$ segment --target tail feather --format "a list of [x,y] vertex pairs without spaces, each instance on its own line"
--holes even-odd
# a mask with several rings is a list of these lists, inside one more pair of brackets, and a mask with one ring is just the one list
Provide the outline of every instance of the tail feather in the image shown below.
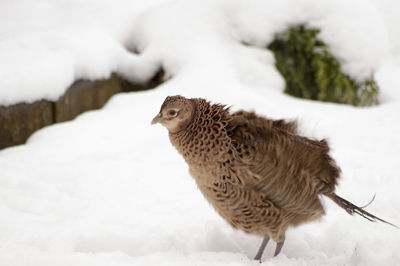
[[379,221],[390,225],[394,227],[399,228],[399,227],[376,216],[364,210],[363,207],[359,207],[348,201],[348,200],[344,199],[333,193],[327,196],[332,199],[336,204],[342,208],[348,213],[351,215],[357,214],[370,221],[375,222]]

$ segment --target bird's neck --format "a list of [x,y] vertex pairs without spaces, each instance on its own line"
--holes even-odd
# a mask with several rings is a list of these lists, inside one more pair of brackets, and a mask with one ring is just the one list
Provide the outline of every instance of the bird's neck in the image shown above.
[[229,142],[230,140],[227,135],[226,128],[228,124],[229,116],[228,110],[223,105],[211,105],[204,100],[198,100],[196,103],[196,109],[192,120],[185,129],[175,133],[170,133],[169,136],[172,143],[190,166],[201,165],[206,164],[215,163],[215,159],[221,157],[223,153],[227,153],[229,148]]

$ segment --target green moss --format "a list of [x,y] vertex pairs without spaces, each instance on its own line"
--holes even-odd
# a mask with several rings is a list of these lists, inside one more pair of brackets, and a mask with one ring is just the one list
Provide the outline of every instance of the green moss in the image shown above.
[[298,25],[291,28],[282,34],[277,35],[272,43],[267,47],[274,52],[276,60],[276,66],[283,76],[285,80],[286,84],[285,92],[294,96],[308,99],[348,104],[356,106],[366,106],[378,104],[378,87],[372,75],[368,80],[360,83],[353,80],[341,71],[341,66],[338,60],[333,57],[324,43],[316,38],[320,30],[314,29],[309,29],[302,25]]

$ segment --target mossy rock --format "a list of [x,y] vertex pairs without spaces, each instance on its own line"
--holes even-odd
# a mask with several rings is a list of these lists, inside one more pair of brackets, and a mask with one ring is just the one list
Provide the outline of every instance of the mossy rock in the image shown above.
[[378,104],[378,87],[372,76],[363,82],[356,82],[347,75],[342,72],[340,63],[329,51],[327,46],[320,40],[317,37],[319,30],[307,28],[304,24],[289,28],[286,32],[276,35],[274,40],[268,45],[268,49],[272,50],[275,56],[277,68],[284,77],[286,85],[285,92],[294,96],[307,99],[347,104],[357,106],[368,106]]

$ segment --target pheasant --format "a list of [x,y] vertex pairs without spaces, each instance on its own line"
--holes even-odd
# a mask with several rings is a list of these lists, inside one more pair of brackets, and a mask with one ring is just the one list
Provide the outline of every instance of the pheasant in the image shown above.
[[235,228],[264,237],[261,245],[254,259],[259,261],[270,238],[277,243],[274,256],[279,254],[284,243],[286,228],[318,219],[326,213],[320,199],[321,195],[328,197],[351,215],[355,213],[371,221],[380,221],[395,226],[367,212],[335,194],[335,188],[341,171],[329,154],[329,147],[325,140],[316,140],[297,135],[297,122],[267,119],[254,113],[243,110],[232,113],[223,105],[210,103],[204,99],[198,98],[189,99],[179,95],[166,98],[152,124],[159,123],[168,129],[170,140],[189,166],[189,171],[202,193],[223,219]]

